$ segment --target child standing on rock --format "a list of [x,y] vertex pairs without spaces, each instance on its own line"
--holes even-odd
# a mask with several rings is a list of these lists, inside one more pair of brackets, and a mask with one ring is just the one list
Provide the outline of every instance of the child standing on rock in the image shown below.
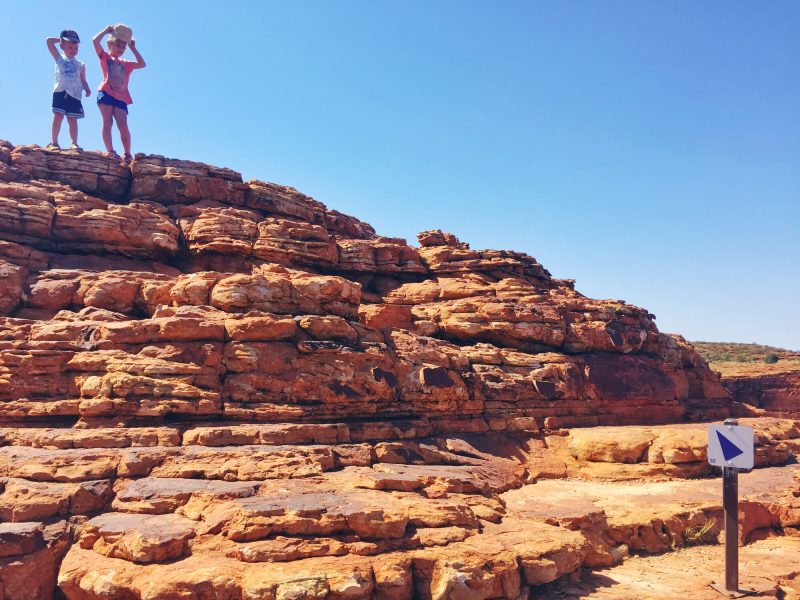
[[[101,69],[104,77],[98,91],[97,102],[103,119],[102,136],[107,156],[120,158],[113,148],[111,125],[116,121],[124,151],[124,164],[131,161],[131,137],[127,122],[128,106],[133,102],[128,90],[128,83],[131,71],[145,67],[146,63],[138,51],[130,28],[120,24],[115,26],[110,25],[96,35],[93,39],[94,46],[100,60]],[[121,59],[128,45],[137,60],[136,62]],[[103,49],[100,42],[105,35],[110,35],[106,43],[108,51]]]
[[[52,108],[53,118],[51,132],[51,142],[46,148],[51,150],[60,149],[58,139],[63,120],[66,115],[71,143],[70,150],[80,150],[78,143],[78,127],[77,120],[84,117],[84,112],[81,101],[81,92],[85,91],[87,97],[92,93],[86,80],[84,63],[76,58],[80,41],[78,34],[71,30],[63,30],[59,37],[50,37],[46,39],[46,43],[55,63],[55,84],[53,92]],[[63,54],[56,49],[56,44],[60,44]]]

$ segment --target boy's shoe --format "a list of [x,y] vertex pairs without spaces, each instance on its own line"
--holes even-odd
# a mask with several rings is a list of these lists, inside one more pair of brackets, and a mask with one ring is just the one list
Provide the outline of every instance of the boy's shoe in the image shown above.
[[59,144],[50,142],[45,148],[45,149],[50,150],[59,150],[61,149],[59,145]]
[[125,153],[121,163],[124,165],[129,165],[132,161],[132,155],[129,153]]
[[84,149],[78,145],[74,143],[72,143],[69,149],[72,150],[82,151]]

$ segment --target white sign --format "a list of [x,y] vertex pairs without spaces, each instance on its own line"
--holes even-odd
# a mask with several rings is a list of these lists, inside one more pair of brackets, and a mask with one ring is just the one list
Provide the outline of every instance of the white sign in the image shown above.
[[727,425],[711,425],[708,430],[708,462],[712,465],[719,467],[725,467],[741,469],[752,469],[754,465],[754,436],[752,427]]

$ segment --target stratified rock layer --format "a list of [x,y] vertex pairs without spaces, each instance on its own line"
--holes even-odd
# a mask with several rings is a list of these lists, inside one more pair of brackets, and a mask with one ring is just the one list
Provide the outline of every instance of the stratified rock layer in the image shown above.
[[[56,587],[69,598],[394,599],[518,598],[579,569],[617,564],[631,552],[658,552],[696,540],[691,531],[718,517],[719,507],[702,485],[683,480],[708,473],[701,420],[731,416],[731,399],[716,375],[681,337],[659,333],[649,312],[617,300],[590,300],[524,253],[474,249],[438,229],[419,234],[420,247],[376,234],[372,227],[285,186],[243,179],[230,169],[142,154],[127,168],[92,152],[57,152],[0,143],[0,598],[51,598]],[[759,433],[756,457],[771,495],[754,496],[742,540],[800,527],[796,474],[786,466],[800,446],[797,421],[763,418],[751,422]],[[626,513],[599,500],[624,482],[642,478],[678,481],[694,499],[687,509],[664,491],[657,507]],[[572,512],[558,509],[560,497],[576,499]],[[715,539],[719,526],[707,527],[702,541]],[[581,488],[566,477],[591,481]]]
[[166,418],[196,417],[267,422],[410,418],[428,421],[432,432],[668,421],[726,414],[727,392],[683,339],[659,333],[650,314],[621,301],[593,301],[576,292],[569,281],[553,279],[533,258],[517,252],[472,250],[450,234],[434,231],[420,233],[421,249],[408,246],[404,240],[376,236],[370,225],[336,212],[290,188],[259,182],[243,182],[237,172],[196,163],[140,155],[128,170],[94,153],[63,153],[8,145],[0,197],[0,308],[5,316],[0,325],[5,344],[0,367],[0,419],[17,423],[60,417],[67,422],[104,418],[157,424]]
[[749,407],[754,407],[767,414],[779,415],[800,418],[800,370],[786,370],[772,373],[748,373],[739,375],[731,374],[722,378],[723,385],[730,393],[733,400]]

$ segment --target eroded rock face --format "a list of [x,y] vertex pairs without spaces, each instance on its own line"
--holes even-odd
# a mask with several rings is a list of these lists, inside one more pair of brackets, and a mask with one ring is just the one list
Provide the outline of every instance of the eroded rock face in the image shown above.
[[[142,154],[127,168],[93,152],[57,152],[0,142],[0,598],[51,598],[56,587],[68,598],[404,599],[517,598],[580,569],[619,563],[629,551],[656,552],[684,543],[718,510],[704,490],[691,488],[697,500],[685,515],[666,494],[657,512],[670,525],[660,529],[646,510],[625,515],[596,500],[602,488],[579,488],[563,478],[579,477],[610,486],[641,477],[679,480],[707,473],[701,425],[656,425],[730,416],[730,398],[717,377],[681,337],[660,333],[648,311],[617,300],[592,300],[575,291],[573,281],[554,279],[534,258],[519,252],[471,249],[453,235],[437,230],[422,232],[417,249],[399,238],[379,237],[370,226],[283,185],[243,180],[235,170]],[[742,540],[800,527],[795,482],[788,471],[765,471],[772,495],[751,494]],[[759,467],[782,465],[798,453],[800,429],[796,421],[757,418]],[[552,497],[578,497],[568,515],[535,494],[549,486]]]
[[779,414],[796,417],[800,417],[800,370],[787,370],[782,372],[772,373],[733,375],[726,376],[722,380],[723,385],[730,393],[732,398],[746,406],[763,410],[771,414]]
[[[8,317],[2,325],[14,343],[3,352],[0,416],[16,420],[48,416],[161,418],[178,413],[240,420],[279,421],[375,417],[432,418],[463,430],[502,429],[514,423],[552,426],[671,420],[723,414],[728,393],[683,340],[659,333],[649,313],[619,301],[592,301],[574,290],[572,282],[554,279],[531,257],[516,252],[472,250],[454,236],[437,230],[420,233],[420,250],[396,238],[377,237],[368,225],[334,211],[292,189],[260,182],[243,182],[236,171],[156,156],[139,156],[128,170],[95,153],[62,153],[5,144],[7,163],[20,174],[0,187],[0,228],[5,244],[0,273],[0,308]],[[84,360],[81,352],[114,352],[115,360]]]

